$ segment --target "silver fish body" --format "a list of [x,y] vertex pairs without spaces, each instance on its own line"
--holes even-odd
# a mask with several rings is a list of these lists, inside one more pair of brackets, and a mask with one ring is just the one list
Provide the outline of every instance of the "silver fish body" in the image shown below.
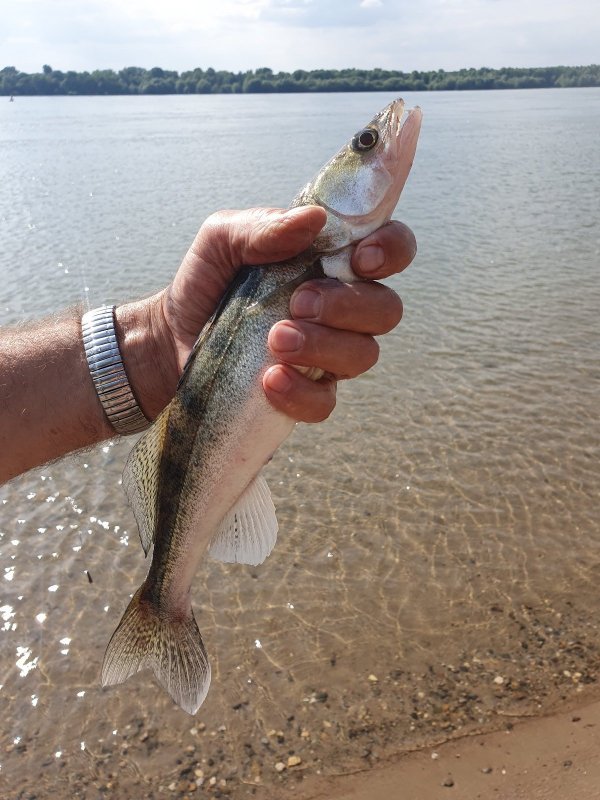
[[401,100],[387,107],[327,164],[294,201],[294,205],[317,203],[328,210],[328,221],[310,251],[284,263],[242,269],[191,354],[175,397],[133,449],[124,472],[124,485],[136,517],[145,552],[154,544],[152,562],[146,579],[135,594],[108,645],[102,671],[103,686],[120,683],[145,666],[152,668],[159,682],[182,708],[193,715],[205,699],[210,683],[210,665],[191,607],[191,584],[199,563],[206,552],[224,561],[260,564],[275,546],[277,527],[274,505],[260,471],[292,429],[295,422],[269,405],[261,385],[265,371],[275,362],[266,342],[274,323],[288,317],[291,294],[301,282],[325,274],[352,281],[350,260],[353,244],[389,219],[412,164],[420,123],[420,111],[415,109],[401,126]]

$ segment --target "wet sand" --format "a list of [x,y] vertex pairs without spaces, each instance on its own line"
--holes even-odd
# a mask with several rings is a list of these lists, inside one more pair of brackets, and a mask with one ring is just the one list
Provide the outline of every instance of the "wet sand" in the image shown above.
[[[381,800],[510,800],[597,800],[600,795],[600,700],[547,716],[505,723],[503,730],[484,734],[471,733],[439,745],[421,749],[374,763],[365,761],[362,769],[335,774],[335,763],[323,765],[330,774],[326,777],[315,773],[307,762],[293,756],[280,760],[277,778],[270,785],[248,775],[241,779],[217,779],[213,759],[196,764],[195,747],[179,747],[179,768],[171,771],[169,781],[151,782],[138,770],[132,770],[125,747],[121,749],[119,763],[113,763],[107,772],[100,764],[109,754],[93,759],[96,763],[84,772],[73,770],[74,764],[65,760],[61,779],[47,783],[40,774],[32,783],[24,773],[20,781],[4,783],[0,796],[28,800],[69,797],[86,798],[116,797],[122,800],[157,800],[162,797],[189,800],[196,798],[229,798],[235,800],[252,797],[264,800]],[[155,731],[139,737],[161,762],[160,748],[155,749],[157,736]],[[229,765],[221,762],[219,770],[224,775]],[[260,769],[268,768],[263,760]],[[19,749],[9,745],[5,750]]]
[[438,747],[416,752],[366,772],[335,778],[297,793],[306,800],[329,798],[333,800],[389,800],[400,797],[404,800],[476,800],[493,797],[497,800],[564,800],[577,797],[581,800],[596,800],[600,795],[600,701],[581,708],[519,723],[508,730],[456,740]]

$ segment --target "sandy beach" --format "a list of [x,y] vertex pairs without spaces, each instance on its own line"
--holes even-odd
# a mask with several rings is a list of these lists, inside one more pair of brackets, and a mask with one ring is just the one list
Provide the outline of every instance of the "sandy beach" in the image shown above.
[[486,797],[501,800],[596,800],[600,795],[600,701],[580,708],[522,722],[503,731],[467,737],[407,755],[369,771],[334,778],[317,785],[308,781],[297,794],[308,800],[331,798],[338,800],[389,800],[397,798],[404,800],[479,800]]

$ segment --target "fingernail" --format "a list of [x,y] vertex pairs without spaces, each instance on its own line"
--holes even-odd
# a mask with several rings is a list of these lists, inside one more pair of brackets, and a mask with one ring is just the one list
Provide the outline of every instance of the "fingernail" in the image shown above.
[[315,318],[319,316],[321,310],[322,300],[321,293],[312,289],[307,288],[301,290],[293,296],[291,304],[291,311],[293,316],[303,318]]
[[267,387],[271,390],[281,394],[287,393],[293,384],[287,373],[278,366],[276,366],[269,369],[265,374],[265,380]]
[[304,336],[298,329],[291,325],[284,322],[279,324],[272,330],[271,339],[271,345],[279,352],[294,352],[300,349],[304,342]]
[[380,245],[372,244],[359,249],[357,253],[359,270],[363,273],[368,273],[375,272],[383,266],[385,261],[385,254],[383,249]]

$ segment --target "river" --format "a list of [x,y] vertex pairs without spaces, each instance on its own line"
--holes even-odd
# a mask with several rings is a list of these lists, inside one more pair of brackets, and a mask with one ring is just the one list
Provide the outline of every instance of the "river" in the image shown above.
[[[319,426],[299,426],[267,468],[281,525],[275,553],[258,569],[205,561],[194,584],[194,608],[214,668],[211,691],[195,719],[178,710],[146,672],[104,691],[98,681],[104,648],[146,566],[119,479],[131,441],[115,441],[15,479],[0,489],[0,573],[1,707],[0,784],[3,796],[97,798],[101,792],[124,798],[184,797],[190,784],[234,797],[287,797],[305,773],[332,774],[374,765],[388,756],[590,697],[599,697],[600,514],[598,510],[600,362],[599,89],[413,94],[405,101],[423,106],[424,120],[416,161],[396,215],[415,229],[420,252],[409,270],[389,282],[403,297],[406,315],[397,330],[382,339],[381,361],[371,373],[341,386],[333,418]],[[1,324],[20,323],[80,300],[92,307],[147,294],[168,282],[202,220],[216,208],[285,204],[328,157],[392,97],[368,93],[327,95],[20,98],[0,104]],[[292,754],[301,764],[276,771]]]

